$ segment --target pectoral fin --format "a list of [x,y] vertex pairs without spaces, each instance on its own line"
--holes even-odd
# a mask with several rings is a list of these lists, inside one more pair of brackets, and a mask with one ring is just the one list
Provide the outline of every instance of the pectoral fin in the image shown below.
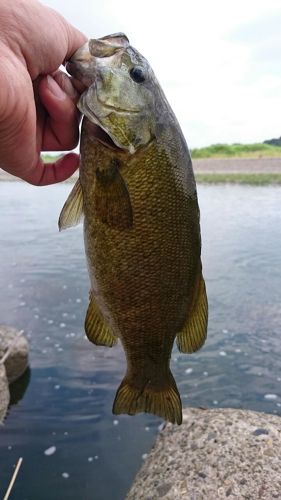
[[117,339],[111,332],[109,328],[106,324],[102,316],[94,298],[90,293],[90,301],[86,315],[85,324],[85,331],[88,338],[91,342],[97,345],[106,346],[111,347],[117,343]]
[[181,352],[190,353],[197,351],[204,344],[207,334],[208,312],[208,305],[205,284],[201,271],[197,286],[197,291],[193,305],[183,329],[177,334],[177,344],[178,348]]
[[63,207],[60,215],[58,224],[60,231],[76,225],[80,223],[83,216],[83,197],[81,185],[79,179],[78,179],[68,197]]
[[110,166],[103,170],[97,169],[96,174],[96,184],[94,194],[95,211],[98,218],[105,224],[112,228],[122,230],[131,229],[133,222],[133,216],[131,203],[129,193],[125,182],[119,170],[118,160],[112,160]]

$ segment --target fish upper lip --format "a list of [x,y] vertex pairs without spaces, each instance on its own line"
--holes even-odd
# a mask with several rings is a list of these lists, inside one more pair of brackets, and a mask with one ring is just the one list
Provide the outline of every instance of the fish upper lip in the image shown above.
[[97,100],[103,107],[107,109],[116,111],[122,113],[131,113],[136,114],[140,111],[138,110],[132,110],[120,108],[109,104],[105,104],[104,102],[99,99],[97,89],[96,90],[96,94]]
[[81,60],[72,61],[71,58],[70,60],[66,62],[65,67],[67,72],[72,76],[80,75],[80,78],[85,76],[89,76],[88,73],[90,72],[85,71],[83,68],[83,61]]

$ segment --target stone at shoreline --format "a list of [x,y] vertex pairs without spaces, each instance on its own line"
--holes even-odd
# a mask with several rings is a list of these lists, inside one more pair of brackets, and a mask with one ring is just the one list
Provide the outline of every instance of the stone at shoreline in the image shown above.
[[275,415],[260,413],[248,410],[224,409],[191,409],[184,410],[183,426],[173,426],[169,423],[158,437],[154,446],[136,477],[132,487],[127,496],[126,500],[175,500],[260,499],[264,500],[281,499],[281,418]]
[[4,365],[0,363],[0,425],[3,420],[4,420],[8,407],[10,398],[8,382]]
[[11,345],[13,343],[14,343],[11,351],[8,357],[4,363],[9,384],[19,378],[25,371],[28,366],[28,344],[26,339],[22,336],[18,336],[18,331],[14,328],[4,325],[0,325],[0,359],[2,358]]

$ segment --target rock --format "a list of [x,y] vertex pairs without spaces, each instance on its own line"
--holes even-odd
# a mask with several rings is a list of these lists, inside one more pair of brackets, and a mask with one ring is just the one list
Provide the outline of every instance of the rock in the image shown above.
[[26,339],[22,336],[18,336],[18,331],[14,328],[2,325],[0,325],[0,359],[3,357],[10,345],[14,342],[14,344],[10,353],[4,364],[5,364],[6,372],[9,384],[10,383],[19,378],[25,371],[28,365],[28,344]]
[[184,409],[183,424],[179,427],[168,424],[160,433],[153,448],[136,477],[132,487],[127,496],[127,500],[163,499],[168,500],[214,500],[227,498],[231,500],[241,498],[270,500],[281,499],[281,418],[275,415],[260,413],[247,410],[225,409],[192,409]]
[[[0,325],[0,423],[2,422],[6,414],[10,400],[9,385],[11,383],[20,377],[24,373],[28,366],[28,345],[27,341],[23,336],[19,336],[19,332],[15,329],[11,327]],[[6,359],[2,360],[7,352],[9,353]]]
[[0,363],[0,425],[3,420],[4,420],[8,407],[10,398],[8,382],[4,365]]

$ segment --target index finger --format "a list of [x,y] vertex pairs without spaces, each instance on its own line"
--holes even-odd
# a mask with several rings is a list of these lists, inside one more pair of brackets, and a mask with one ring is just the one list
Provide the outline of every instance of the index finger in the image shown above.
[[26,175],[24,179],[31,184],[35,185],[40,186],[48,185],[56,183],[61,182],[67,179],[76,171],[79,166],[80,159],[79,155],[73,153],[69,153],[64,156],[58,160],[54,162],[50,163],[44,163],[41,157],[37,164],[30,174]]

